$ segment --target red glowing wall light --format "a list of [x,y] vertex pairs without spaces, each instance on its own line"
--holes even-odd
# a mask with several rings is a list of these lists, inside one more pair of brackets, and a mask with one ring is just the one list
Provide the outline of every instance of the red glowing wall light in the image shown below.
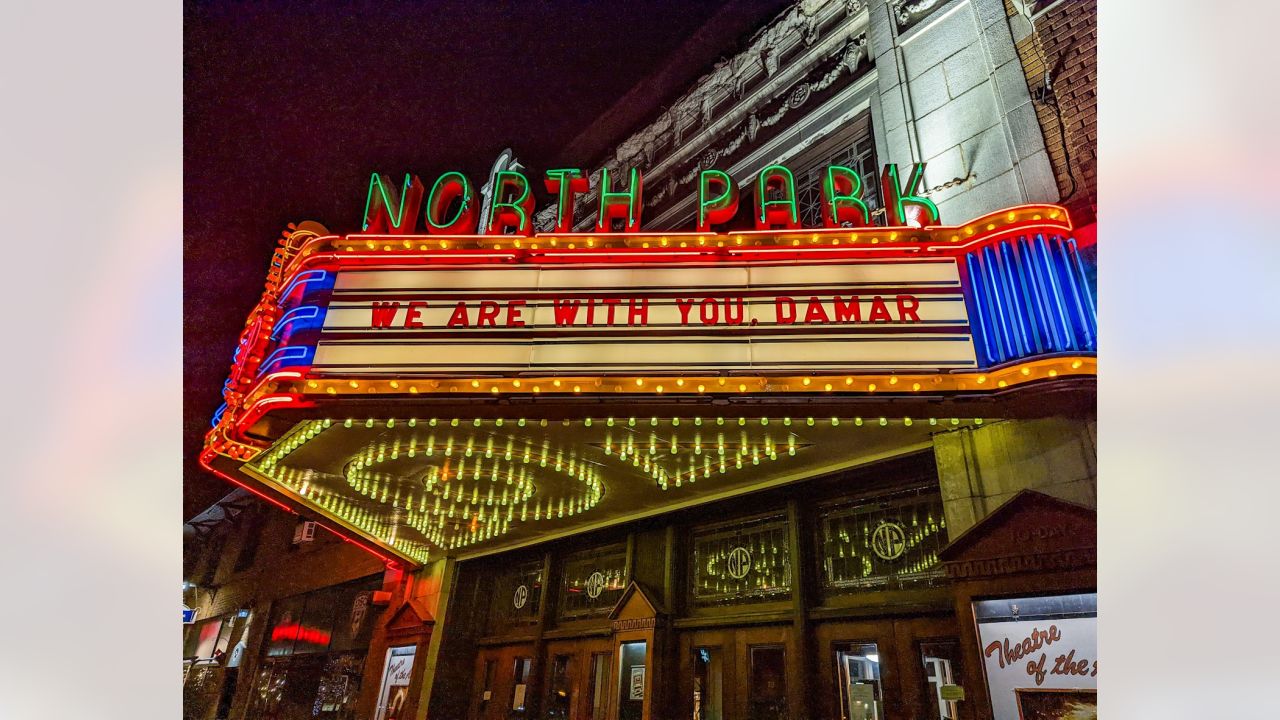
[[328,645],[331,637],[330,632],[306,626],[296,623],[292,623],[277,626],[272,630],[271,639],[274,642],[289,640],[300,641],[317,645]]

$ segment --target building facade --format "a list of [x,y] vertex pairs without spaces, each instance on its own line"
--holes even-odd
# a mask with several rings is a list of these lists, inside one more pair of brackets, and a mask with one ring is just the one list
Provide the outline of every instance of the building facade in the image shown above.
[[[576,720],[791,718],[1013,718],[1096,711],[1095,449],[1096,297],[1096,8],[1093,2],[1009,0],[801,0],[749,35],[697,80],[622,128],[611,111],[566,149],[566,159],[584,163],[585,187],[527,212],[537,233],[494,236],[414,234],[393,194],[371,194],[362,232],[341,236],[304,222],[282,243],[261,306],[250,319],[203,462],[242,488],[188,524],[184,683],[188,718],[572,718]],[[740,209],[717,228],[694,233],[710,168],[741,184]],[[833,164],[862,177],[860,222],[829,222],[823,188]],[[627,231],[627,213],[600,226],[601,191],[640,196],[635,168],[643,168],[643,222]],[[603,291],[612,298],[606,326],[576,326],[561,301]],[[546,346],[583,345],[513,372],[502,355],[530,334]],[[502,204],[502,172],[522,170],[515,151],[502,156],[482,189],[484,224]],[[767,205],[793,200],[794,223],[752,230]],[[461,218],[460,206],[405,185],[400,197]],[[340,324],[386,301],[387,332]],[[440,298],[476,300],[481,315],[432,315]],[[500,272],[520,272],[537,265],[537,289],[519,296]],[[912,188],[870,180],[920,163],[924,172]],[[434,321],[442,326],[429,351],[367,349],[417,341]],[[823,291],[864,285],[892,300],[825,298]],[[746,369],[723,365],[746,335],[755,346]],[[658,319],[703,316],[699,331],[660,329]],[[922,320],[937,330],[876,328],[877,311],[890,326]],[[529,329],[550,313],[555,292],[556,333]],[[393,285],[351,283],[379,272],[396,273]],[[855,329],[812,329],[842,313]],[[732,328],[733,292],[750,298]],[[473,347],[454,325],[489,333]],[[780,165],[795,182],[769,181]],[[920,221],[927,200],[941,217]]]

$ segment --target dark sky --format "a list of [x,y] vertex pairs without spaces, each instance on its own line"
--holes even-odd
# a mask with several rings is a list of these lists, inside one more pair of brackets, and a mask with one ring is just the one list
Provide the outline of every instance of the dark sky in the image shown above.
[[[625,2],[306,2],[294,1],[185,4],[184,520],[233,488],[200,469],[195,460],[227,374],[235,341],[261,292],[271,252],[287,223],[314,219],[336,232],[357,231],[369,175],[373,170],[397,177],[412,171],[429,184],[441,170],[462,169],[479,185],[498,152],[510,145],[532,174],[553,166],[589,166],[598,158],[558,156],[564,146],[674,53],[699,28],[708,24],[737,39],[787,4],[778,0],[743,0],[711,24],[708,20],[726,3],[679,0],[636,0]],[[689,78],[709,69],[705,53],[690,61]],[[669,97],[651,98],[653,113],[682,89],[674,86]],[[731,53],[733,45],[716,36],[710,43]]]

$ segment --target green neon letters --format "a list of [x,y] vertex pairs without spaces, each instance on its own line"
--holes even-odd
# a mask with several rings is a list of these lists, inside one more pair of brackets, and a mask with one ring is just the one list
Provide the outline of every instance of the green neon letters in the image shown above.
[[[468,178],[460,172],[445,172],[436,181],[429,194],[425,215],[428,232],[432,234],[465,234],[474,232],[477,220],[477,205],[474,191]],[[456,199],[460,201],[452,217],[446,220],[437,221]]]
[[[923,227],[940,224],[940,217],[938,209],[934,203],[925,196],[916,194],[922,181],[925,167],[925,163],[914,163],[912,167],[912,172],[906,186],[899,185],[897,165],[889,164],[885,166],[881,176],[882,194],[885,204],[887,225]],[[917,212],[908,218],[906,210],[913,207]]]
[[600,213],[595,220],[595,232],[612,232],[614,218],[622,218],[622,232],[640,232],[640,215],[644,202],[644,178],[640,176],[640,168],[631,168],[631,175],[626,190],[609,190],[609,168],[600,168]]
[[554,193],[557,198],[557,213],[554,231],[558,233],[572,232],[573,228],[574,202],[574,195],[589,192],[589,181],[584,170],[572,169],[552,169],[546,171],[545,187],[549,193]]
[[[698,214],[696,227],[698,232],[711,232],[712,225],[727,222],[737,213],[739,197],[738,186],[728,173],[714,168],[699,172],[698,189]],[[719,185],[719,190],[712,196],[712,183]]]
[[[456,170],[440,174],[428,194],[419,178],[407,173],[400,188],[387,176],[375,173],[370,176],[362,225],[365,233],[407,235],[417,233],[417,216],[425,198],[424,216],[427,232],[440,235],[501,234],[533,235],[535,200],[528,178],[521,172],[507,170],[494,174],[488,227],[476,228],[481,199],[470,179]],[[922,189],[925,163],[914,163],[906,183],[900,181],[897,165],[886,164],[880,177],[886,227],[941,225],[939,210]],[[841,165],[830,165],[819,175],[822,224],[828,228],[872,226],[872,212],[863,197],[864,181],[857,171]],[[755,228],[762,230],[795,230],[801,228],[799,200],[795,178],[790,169],[775,163],[762,169],[754,182]],[[714,226],[730,223],[740,207],[739,185],[727,171],[711,168],[698,171],[695,225],[698,233],[714,232]],[[639,232],[643,210],[643,179],[639,169],[631,167],[626,190],[612,190],[609,168],[600,170],[599,213],[594,227],[596,232],[612,233],[614,221],[621,220],[626,233]],[[588,172],[577,167],[546,170],[544,185],[557,203],[553,233],[573,232],[575,197],[589,191]]]
[[[756,185],[756,201],[757,211],[755,222],[757,229],[766,230],[779,226],[783,229],[794,229],[800,226],[794,177],[789,169],[783,166],[774,164],[764,168],[759,175]],[[779,199],[768,199],[768,193],[771,188],[780,190],[784,196]]]
[[822,186],[822,208],[825,227],[840,227],[844,222],[848,222],[853,226],[864,226],[869,224],[870,212],[865,202],[861,199],[862,183],[858,173],[844,166],[834,165],[828,167]]
[[378,234],[412,234],[415,229],[417,212],[423,197],[424,187],[419,179],[408,174],[405,175],[403,191],[398,192],[388,176],[373,173],[370,178],[363,220],[363,231]]
[[613,218],[621,218],[624,222],[624,232],[639,232],[642,206],[642,177],[638,168],[631,168],[628,187],[625,191],[610,191],[609,168],[602,168],[599,190],[600,199],[599,212],[596,227],[597,232],[611,232]]
[[494,178],[493,200],[491,204],[488,227],[484,229],[485,234],[506,234],[505,230],[509,227],[514,229],[514,234],[528,236],[533,234],[533,225],[531,219],[534,206],[534,200],[527,178],[521,173],[514,171],[499,171]]

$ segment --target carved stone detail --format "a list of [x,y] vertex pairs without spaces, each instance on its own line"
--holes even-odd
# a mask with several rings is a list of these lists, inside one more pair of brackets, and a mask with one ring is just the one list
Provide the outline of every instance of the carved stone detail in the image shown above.
[[938,6],[943,4],[946,0],[894,0],[893,5],[894,16],[898,24],[899,31],[903,31],[928,15]]
[[809,83],[801,83],[794,87],[787,100],[787,105],[794,109],[798,109],[806,102],[810,95],[811,89]]
[[1096,564],[1096,548],[1082,548],[1073,550],[985,559],[945,562],[944,566],[948,577],[955,579],[983,577],[1030,572],[1050,572],[1092,567]]
[[656,618],[652,617],[646,618],[635,618],[616,620],[612,622],[612,628],[613,632],[621,632],[652,629],[656,628],[658,624]]
[[[834,0],[799,0],[750,38],[743,50],[732,57],[721,60],[653,122],[619,143],[604,163],[613,175],[618,168],[641,167],[651,168],[662,159],[658,154],[660,148],[681,149],[688,135],[710,126],[717,120],[716,108],[727,99],[738,101],[743,97],[747,83],[761,74],[772,80],[781,72],[780,59],[784,50],[798,39],[808,48],[819,40],[819,20]],[[720,137],[717,147],[702,150],[682,174],[672,168],[663,171],[670,174],[651,200],[660,202],[694,179],[699,169],[709,167],[718,159],[732,155],[745,142],[754,142],[761,127],[773,126],[789,111],[804,106],[811,94],[827,88],[846,72],[852,74],[866,58],[867,35],[863,33],[840,46],[841,62],[817,82],[796,84],[782,92],[762,97],[762,104],[782,96],[788,100],[766,118],[750,108],[738,124],[717,132]],[[585,218],[581,211],[591,207],[598,196],[599,170],[590,177],[592,192],[577,197],[574,217]],[[555,209],[553,205],[535,215],[535,227],[548,230],[554,225]],[[847,16],[866,8],[861,0],[841,0]]]

